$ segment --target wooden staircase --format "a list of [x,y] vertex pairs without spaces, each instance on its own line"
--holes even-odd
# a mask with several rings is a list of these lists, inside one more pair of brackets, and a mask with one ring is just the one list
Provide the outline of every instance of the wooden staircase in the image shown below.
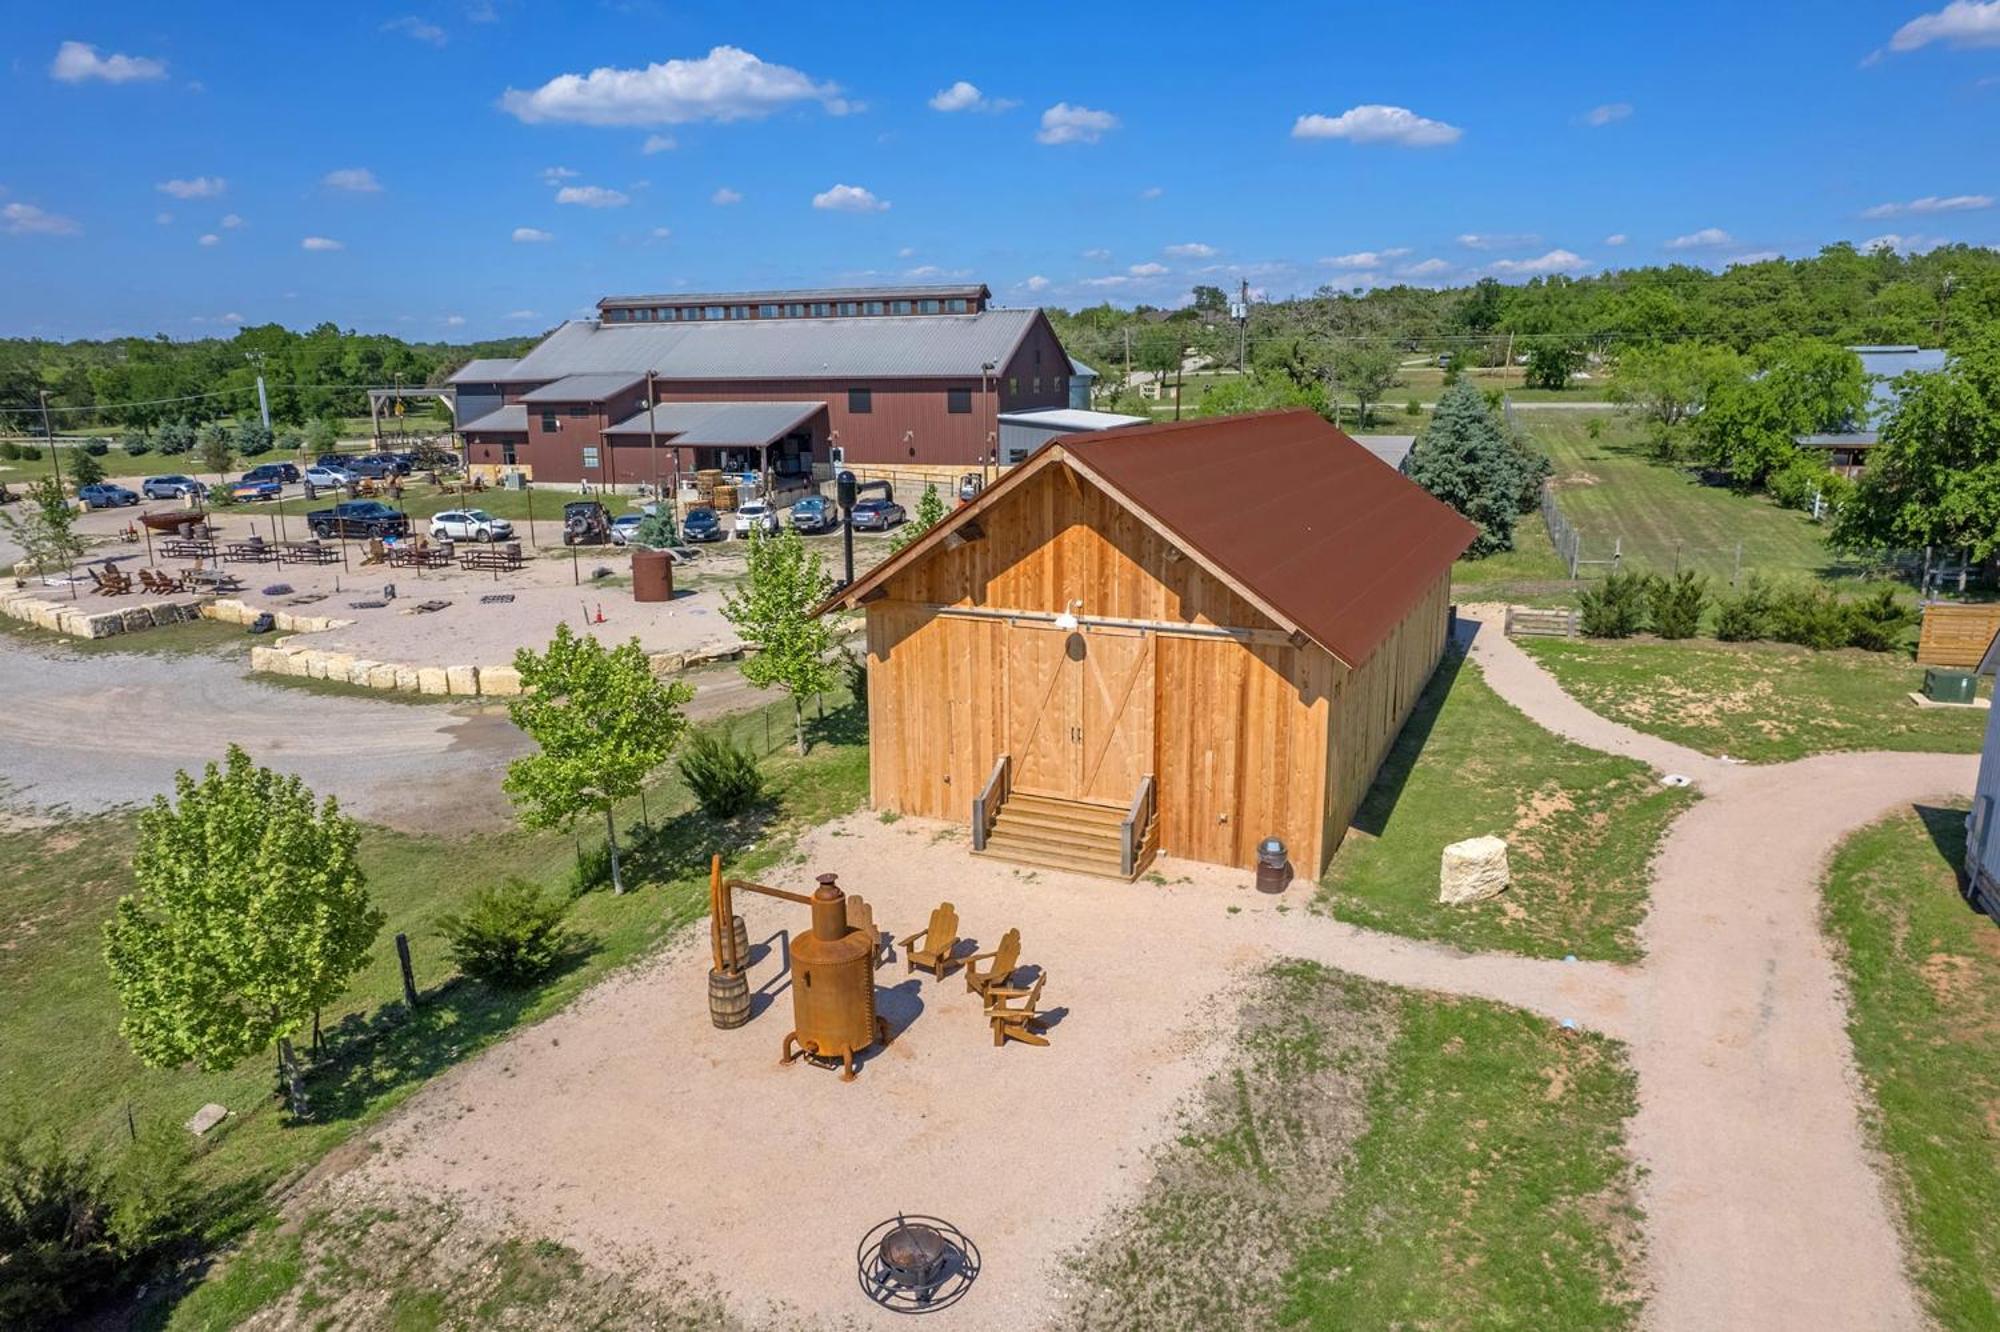
[[1157,818],[1149,800],[1138,818],[1132,819],[1134,850],[1130,872],[1125,869],[1123,838],[1129,812],[1117,807],[1025,793],[1009,793],[1001,803],[979,853],[1006,861],[1130,880],[1149,864],[1157,847]]

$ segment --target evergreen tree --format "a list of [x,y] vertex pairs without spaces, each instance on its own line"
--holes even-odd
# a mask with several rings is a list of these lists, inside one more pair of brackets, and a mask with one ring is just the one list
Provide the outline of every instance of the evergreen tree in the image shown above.
[[1462,380],[1442,393],[1434,416],[1415,442],[1405,469],[1412,479],[1478,526],[1480,532],[1467,553],[1475,558],[1513,548],[1513,525],[1526,500],[1531,503],[1541,464],[1511,439],[1477,387]]

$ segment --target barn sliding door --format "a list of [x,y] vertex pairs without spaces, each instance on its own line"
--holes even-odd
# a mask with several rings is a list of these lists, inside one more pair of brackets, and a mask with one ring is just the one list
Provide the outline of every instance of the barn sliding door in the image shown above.
[[1010,632],[1008,696],[1010,753],[1014,756],[1013,788],[1028,793],[1117,805],[1129,803],[1141,778],[1153,768],[1155,638],[1148,634],[1110,630],[1064,632],[1017,625]]

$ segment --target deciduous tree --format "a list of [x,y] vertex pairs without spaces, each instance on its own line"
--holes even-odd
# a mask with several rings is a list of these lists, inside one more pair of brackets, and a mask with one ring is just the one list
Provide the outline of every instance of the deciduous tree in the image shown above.
[[811,612],[833,592],[833,581],[816,554],[808,549],[796,531],[787,529],[777,536],[753,536],[750,546],[748,576],[738,593],[724,602],[723,614],[757,651],[743,663],[744,678],[759,688],[779,687],[790,695],[794,706],[796,744],[800,755],[807,749],[803,722],[805,697],[831,689],[837,675],[830,659],[834,636],[829,622]]
[[1795,454],[1797,436],[1843,429],[1854,421],[1867,401],[1866,382],[1857,356],[1840,346],[1793,338],[1762,344],[1751,356],[1757,373],[1714,385],[1696,425],[1714,465],[1727,469],[1739,489],[1755,489]]
[[77,513],[60,485],[51,476],[42,478],[26,487],[25,502],[18,513],[0,509],[0,522],[14,542],[21,547],[26,560],[45,575],[60,567],[68,572],[85,551],[84,543],[75,530]]
[[926,484],[909,521],[893,536],[890,544],[892,553],[900,550],[921,536],[945,517],[947,511],[943,500],[934,484]]
[[1357,398],[1359,425],[1368,424],[1372,407],[1397,380],[1398,357],[1393,348],[1375,343],[1346,343],[1335,345],[1328,358],[1328,365],[1335,382],[1335,391],[1344,390]]

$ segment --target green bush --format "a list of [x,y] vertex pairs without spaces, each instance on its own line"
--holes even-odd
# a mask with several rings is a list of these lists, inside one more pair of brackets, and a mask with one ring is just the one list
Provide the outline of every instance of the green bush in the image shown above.
[[1809,511],[1816,496],[1823,497],[1830,503],[1836,501],[1838,488],[1844,480],[1831,470],[1824,456],[1815,452],[1795,451],[1791,457],[1770,472],[1766,480],[1766,490],[1781,507]]
[[677,760],[678,770],[705,813],[714,818],[727,819],[747,811],[762,799],[765,788],[764,777],[753,754],[731,743],[724,735],[711,729],[692,732],[684,742]]
[[1897,651],[1904,647],[1910,630],[1918,620],[1917,611],[1898,600],[1893,587],[1882,586],[1869,595],[1848,603],[1849,632],[1848,639],[1850,646],[1878,652]]
[[70,472],[69,479],[78,487],[95,484],[105,479],[105,468],[96,455],[84,450],[72,450],[69,462]]
[[188,453],[195,445],[196,435],[192,426],[185,420],[170,422],[161,427],[158,436],[158,449],[161,454],[171,456]]
[[43,456],[43,450],[41,446],[29,444],[18,444],[14,446],[13,458],[22,461],[40,461]]
[[245,456],[258,456],[270,452],[274,443],[274,433],[259,420],[242,424],[236,431],[236,451]]
[[108,1168],[95,1153],[66,1147],[52,1131],[10,1128],[0,1133],[0,1326],[25,1329],[76,1324],[75,1316],[113,1292],[147,1278],[169,1247],[191,1231],[196,1208],[187,1137],[175,1124],[161,1122]]
[[84,441],[80,447],[84,453],[100,458],[109,452],[111,442],[101,437],[93,437]]
[[20,457],[20,446],[12,440],[0,441],[0,461],[14,461]]
[[1779,589],[1771,599],[1769,636],[1779,641],[1825,650],[1843,647],[1850,641],[1852,622],[1848,607],[1828,588],[1814,584],[1792,584]]
[[121,446],[127,455],[134,457],[150,452],[153,447],[153,442],[149,436],[142,432],[135,431],[124,436],[121,442]]
[[437,927],[461,972],[488,985],[505,988],[523,988],[550,972],[575,940],[563,924],[570,903],[558,897],[544,895],[538,887],[519,878],[510,878],[500,885],[483,888],[474,893],[462,911],[441,917]]
[[1597,588],[1584,590],[1579,597],[1582,631],[1587,636],[1595,638],[1624,638],[1640,631],[1645,625],[1648,610],[1651,579],[1645,574],[1618,572],[1612,574]]
[[1422,412],[1421,402],[1415,398],[1410,398],[1405,405],[1405,414],[1412,417],[1420,416]]
[[1694,637],[1698,631],[1704,610],[1709,602],[1706,577],[1691,571],[1683,571],[1672,579],[1654,578],[1646,591],[1654,633],[1665,639],[1685,639]]
[[1720,641],[1741,642],[1761,640],[1770,634],[1771,590],[1767,581],[1759,574],[1751,573],[1739,591],[1718,596],[1716,600],[1715,635]]

